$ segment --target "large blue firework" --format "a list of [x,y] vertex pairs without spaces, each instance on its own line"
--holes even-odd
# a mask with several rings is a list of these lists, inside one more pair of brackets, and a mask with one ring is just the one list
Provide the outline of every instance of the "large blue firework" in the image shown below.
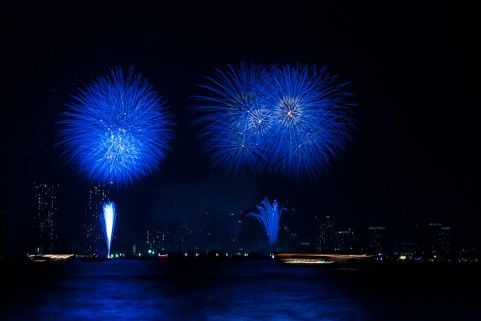
[[266,140],[270,130],[270,111],[265,104],[264,94],[262,90],[262,83],[265,73],[264,66],[242,63],[237,68],[229,65],[227,73],[217,69],[217,77],[208,77],[209,84],[200,86],[207,90],[208,94],[196,97],[205,103],[198,106],[194,110],[199,114],[195,121],[203,126],[200,135],[204,142],[206,149],[215,165],[227,171],[231,170],[238,173],[248,169],[255,172],[264,169],[267,161]]
[[148,82],[138,74],[134,74],[132,68],[125,76],[121,68],[110,69],[108,76],[98,78],[84,89],[79,89],[78,93],[73,96],[73,102],[67,105],[68,110],[62,114],[59,145],[63,148],[67,162],[72,163],[91,180],[106,183],[113,182],[119,186],[131,183],[153,172],[165,157],[170,148],[170,143],[173,137],[172,118],[160,97],[156,93]]
[[352,110],[355,105],[350,102],[351,94],[345,90],[347,83],[338,83],[336,76],[330,75],[325,67],[318,70],[316,66],[298,65],[294,66],[288,65],[280,66],[274,64],[266,67],[241,63],[239,67],[228,66],[228,72],[218,71],[219,78],[208,78],[211,84],[202,86],[209,94],[197,97],[207,103],[196,108],[203,114],[196,120],[204,125],[200,134],[206,143],[206,149],[213,161],[214,165],[235,173],[248,169],[268,171],[297,179],[318,177],[322,170],[350,138],[350,131],[353,127]]

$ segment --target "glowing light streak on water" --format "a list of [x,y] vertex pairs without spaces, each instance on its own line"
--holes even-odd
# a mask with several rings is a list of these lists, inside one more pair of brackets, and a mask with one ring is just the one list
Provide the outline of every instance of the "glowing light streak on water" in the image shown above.
[[110,252],[111,244],[116,216],[115,205],[113,202],[109,202],[104,204],[103,209],[102,223],[104,228],[105,237],[107,248],[107,257],[109,258],[110,256]]

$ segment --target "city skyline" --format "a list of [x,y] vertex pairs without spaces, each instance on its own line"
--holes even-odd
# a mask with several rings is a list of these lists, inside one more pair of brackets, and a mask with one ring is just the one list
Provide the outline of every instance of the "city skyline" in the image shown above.
[[[433,250],[440,257],[448,255],[452,256],[473,248],[457,243],[456,232],[449,226],[440,222],[431,222],[427,224],[413,224],[406,233],[409,237],[402,240],[392,239],[389,226],[353,226],[348,222],[338,221],[335,216],[314,216],[310,231],[293,229],[293,219],[280,223],[281,213],[288,210],[274,200],[271,206],[266,198],[257,208],[260,213],[220,213],[216,215],[205,213],[191,214],[169,226],[145,226],[137,231],[128,226],[118,226],[112,238],[114,244],[112,253],[132,255],[153,251],[160,253],[225,251],[230,253],[243,252],[291,252],[295,251],[325,253],[375,253],[390,257],[395,253],[409,253],[413,255],[428,257]],[[60,184],[42,184],[34,184],[30,213],[32,217],[23,227],[30,233],[10,239],[22,253],[2,247],[2,253],[15,256],[36,253],[46,254],[67,252],[82,256],[103,256],[110,252],[110,241],[106,244],[107,238],[103,218],[105,205],[110,204],[114,194],[112,185],[89,185],[82,198],[85,205],[83,218],[69,232],[64,225],[70,223],[61,205],[63,201]],[[262,231],[254,222],[268,224]],[[277,223],[271,221],[271,215],[277,216]],[[269,235],[278,229],[279,236]]]
[[[293,224],[294,229],[308,231],[315,215],[330,215],[354,226],[370,225],[392,227],[391,236],[402,241],[410,225],[439,222],[450,226],[462,246],[481,246],[478,230],[480,208],[477,189],[480,157],[476,154],[476,123],[479,118],[464,73],[470,62],[469,52],[456,38],[457,9],[441,3],[435,6],[406,4],[396,8],[350,2],[343,4],[324,3],[321,12],[310,5],[277,5],[269,8],[261,6],[255,12],[244,5],[232,10],[221,5],[193,4],[186,9],[174,4],[131,8],[102,6],[94,8],[80,7],[75,10],[41,4],[20,4],[2,12],[2,37],[6,42],[6,70],[2,82],[1,113],[4,153],[2,157],[3,184],[0,207],[3,217],[2,234],[21,233],[29,214],[27,205],[33,182],[59,184],[64,188],[65,218],[72,228],[79,222],[84,206],[78,196],[90,182],[62,161],[55,143],[58,133],[55,124],[74,93],[113,66],[133,67],[143,75],[166,101],[173,114],[176,124],[172,150],[156,171],[142,180],[116,191],[117,223],[140,230],[145,226],[168,226],[195,213],[206,211],[212,214],[251,212],[266,197],[277,200],[290,210],[282,217]],[[355,116],[357,126],[343,152],[339,152],[316,182],[296,182],[271,173],[239,176],[221,174],[213,167],[198,140],[190,109],[196,102],[192,97],[199,94],[198,86],[218,68],[223,69],[229,64],[236,65],[242,61],[261,63],[313,64],[326,67],[349,84],[358,106]],[[281,17],[292,23],[280,24]]]

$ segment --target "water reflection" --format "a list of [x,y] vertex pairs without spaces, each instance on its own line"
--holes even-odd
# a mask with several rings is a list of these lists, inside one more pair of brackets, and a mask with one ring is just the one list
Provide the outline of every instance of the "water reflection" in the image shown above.
[[316,268],[286,267],[269,260],[259,260],[235,262],[189,261],[141,261],[137,260],[109,261],[100,262],[70,262],[66,264],[51,263],[42,266],[31,264],[22,267],[23,278],[3,275],[2,280],[7,285],[4,291],[8,299],[1,305],[0,320],[84,320],[89,319],[118,320],[382,320],[386,318],[393,320],[428,320],[432,317],[446,317],[450,315],[460,317],[459,310],[469,316],[473,313],[480,313],[476,305],[465,298],[448,310],[445,303],[453,301],[449,296],[439,302],[441,296],[431,295],[428,287],[420,288],[421,293],[410,293],[407,285],[404,290],[394,287],[404,282],[386,284],[386,279],[378,278],[360,271],[339,270]]

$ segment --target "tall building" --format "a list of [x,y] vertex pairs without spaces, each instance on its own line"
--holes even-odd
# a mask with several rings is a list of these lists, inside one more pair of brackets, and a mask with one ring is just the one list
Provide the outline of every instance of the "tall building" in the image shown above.
[[33,183],[34,208],[33,213],[34,240],[33,240],[36,252],[42,254],[54,253],[58,248],[58,231],[59,209],[59,201],[58,197],[60,187],[59,184]]
[[335,239],[334,250],[335,252],[348,253],[352,252],[354,245],[354,234],[353,230],[349,228],[350,229],[343,230],[339,230],[335,232]]
[[146,231],[146,244],[147,250],[153,251],[153,253],[160,253],[171,250],[170,241],[170,231],[164,231],[156,229],[150,229]]
[[335,243],[335,237],[334,224],[332,219],[330,216],[320,217],[316,217],[316,249],[318,253],[326,253],[334,251]]
[[443,260],[448,258],[452,254],[451,233],[451,228],[435,221],[426,225],[415,225],[414,228],[413,238],[416,246],[416,255],[428,259]]
[[173,241],[174,243],[174,250],[177,251],[190,251],[193,249],[192,238],[192,231],[191,224],[188,220],[184,219],[178,223],[177,228],[175,232]]
[[440,223],[429,223],[426,228],[425,241],[425,247],[426,252],[432,254],[432,255],[442,259],[446,258],[451,252],[451,227],[444,226]]
[[84,255],[97,255],[104,252],[106,253],[107,249],[101,220],[103,213],[103,205],[110,200],[113,187],[111,184],[100,184],[91,186],[87,190],[87,204],[85,210],[84,237]]
[[205,208],[200,211],[201,212],[191,216],[192,233],[191,237],[195,250],[207,250],[211,249],[216,240],[215,239],[216,236],[215,229],[217,221],[215,216],[206,209]]
[[424,227],[419,224],[415,224],[412,229],[411,234],[413,246],[413,253],[415,257],[423,257],[424,253],[423,244],[423,228]]
[[386,234],[385,227],[382,227],[379,226],[375,227],[369,227],[368,240],[368,247],[370,252],[378,254],[383,253],[385,253],[386,249]]
[[225,247],[227,251],[238,251],[241,247],[239,239],[243,223],[243,218],[242,220],[243,212],[241,211],[237,214],[232,212],[228,214],[227,221],[225,225],[227,234],[227,243]]

